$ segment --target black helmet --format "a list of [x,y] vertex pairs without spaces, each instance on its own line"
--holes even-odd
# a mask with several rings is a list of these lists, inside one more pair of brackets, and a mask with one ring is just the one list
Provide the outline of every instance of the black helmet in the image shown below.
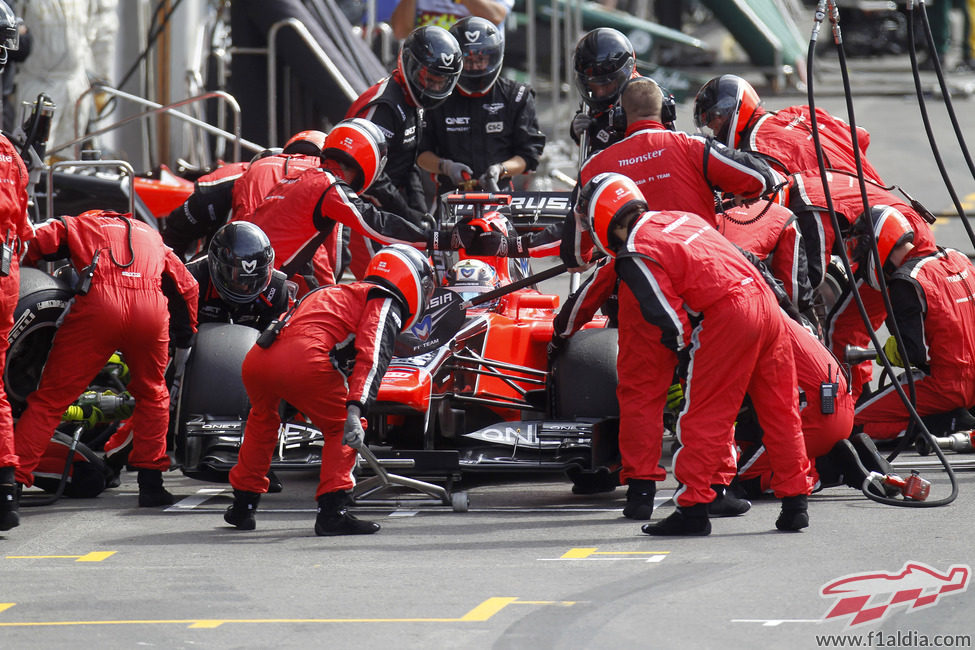
[[19,50],[19,22],[15,14],[5,1],[0,0],[0,71],[7,62],[8,56],[8,50]]
[[456,39],[445,29],[435,26],[424,26],[416,29],[403,41],[399,54],[398,67],[413,101],[416,105],[425,109],[433,108],[447,98],[453,90],[462,71],[462,54]]
[[623,85],[633,74],[636,62],[635,51],[628,38],[614,28],[599,27],[589,32],[577,44],[574,56],[575,79],[576,85],[584,101],[595,111],[605,111],[618,99]]
[[463,70],[457,83],[457,87],[464,95],[477,96],[485,94],[493,85],[497,79],[502,67],[504,51],[504,39],[495,25],[484,18],[469,16],[458,20],[449,30],[459,43],[463,56]]
[[256,224],[240,221],[225,224],[214,235],[208,247],[208,265],[212,283],[221,297],[228,302],[243,304],[255,300],[267,287],[271,281],[274,259],[274,251],[266,234]]

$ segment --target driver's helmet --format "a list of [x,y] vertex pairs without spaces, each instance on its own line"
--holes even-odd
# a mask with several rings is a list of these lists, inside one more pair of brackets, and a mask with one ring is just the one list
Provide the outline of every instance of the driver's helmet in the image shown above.
[[212,284],[222,299],[230,303],[246,304],[254,300],[268,287],[271,280],[275,255],[269,239],[260,227],[250,222],[238,221],[223,225],[214,235],[209,245],[207,259]]
[[[478,259],[463,259],[454,264],[445,276],[445,283],[448,288],[459,294],[463,300],[470,300],[501,286],[501,281],[495,268],[486,262]],[[491,301],[473,306],[476,308],[494,310],[497,306],[500,299],[497,298]]]

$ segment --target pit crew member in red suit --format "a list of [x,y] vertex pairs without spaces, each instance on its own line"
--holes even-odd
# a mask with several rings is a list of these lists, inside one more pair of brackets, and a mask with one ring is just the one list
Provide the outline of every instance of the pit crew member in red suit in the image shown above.
[[181,206],[172,211],[166,220],[162,239],[180,256],[185,256],[194,242],[204,238],[206,246],[214,232],[226,222],[232,214],[253,210],[275,183],[283,177],[296,174],[317,165],[326,134],[319,131],[303,131],[292,136],[282,150],[264,150],[249,163],[235,163],[223,166],[197,179],[193,192]]
[[[121,352],[132,374],[127,388],[137,402],[131,419],[134,436],[128,463],[138,470],[139,505],[147,507],[172,504],[174,498],[163,486],[162,471],[171,467],[165,444],[169,418],[169,399],[164,376],[168,359],[170,313],[195,332],[197,317],[198,285],[182,263],[149,226],[118,213],[96,210],[48,221],[36,229],[36,239],[27,252],[25,263],[69,257],[74,267],[81,270],[77,295],[57,332],[39,386],[27,399],[27,407],[14,429],[18,458],[17,481],[29,487],[33,481],[32,474],[66,408],[80,395],[116,350]],[[168,307],[161,285],[172,282],[182,301]]]
[[[721,75],[710,80],[701,88],[695,98],[694,109],[695,124],[702,132],[715,138],[729,147],[753,153],[762,157],[777,171],[783,175],[820,169],[812,133],[810,106],[802,105],[789,107],[776,111],[766,111],[756,91],[747,81],[734,75]],[[826,168],[856,175],[856,163],[850,127],[847,123],[821,109],[816,109],[816,119]],[[857,140],[865,179],[883,185],[878,173],[866,158],[870,137],[866,130],[857,126]]]
[[[940,249],[923,256],[913,255],[912,226],[894,207],[874,206],[871,214],[882,263],[876,264],[869,246],[865,245],[866,236],[861,236],[855,255],[863,274],[871,285],[879,285],[878,268],[884,272],[895,318],[903,347],[914,373],[917,413],[922,416],[943,413],[975,405],[975,367],[971,364],[975,354],[975,268],[965,255],[953,249]],[[855,423],[874,439],[891,439],[904,432],[911,418],[892,385],[865,397],[857,407]],[[889,339],[883,348],[892,364],[903,366],[904,362],[895,340]],[[898,379],[907,392],[905,376]]]
[[[616,258],[616,272],[633,293],[646,320],[660,330],[660,344],[689,357],[684,405],[676,426],[682,446],[673,459],[675,476],[682,486],[675,495],[677,510],[663,521],[642,527],[650,535],[709,535],[708,504],[717,496],[709,485],[727,464],[733,444],[733,423],[747,391],[764,428],[773,466],[775,494],[782,499],[782,510],[775,525],[781,530],[798,530],[809,525],[806,499],[811,487],[808,477],[809,461],[804,451],[795,388],[797,374],[783,314],[761,274],[723,237],[699,216],[679,211],[647,212],[643,196],[634,181],[616,173],[598,177],[582,193],[584,223],[603,252]],[[621,349],[620,356],[627,356],[631,350]],[[736,354],[727,354],[730,345]]]
[[[835,237],[827,207],[825,193],[819,172],[803,172],[791,176],[788,188],[788,205],[798,217],[810,271],[810,281],[813,287],[818,287],[835,243]],[[869,346],[870,339],[851,293],[848,289],[839,298],[827,318],[825,330],[827,344],[837,357],[842,358],[847,344],[862,347]],[[889,190],[871,183],[866,183],[868,201],[871,206],[883,205],[895,208],[908,220],[914,233],[914,248],[909,252],[910,257],[928,255],[936,250],[935,240],[929,224],[914,207]],[[859,184],[855,176],[838,172],[828,172],[827,177],[830,195],[842,230],[849,231],[862,217],[864,209]],[[874,331],[878,328],[887,315],[879,292],[861,280],[857,283]],[[872,377],[872,363],[866,362],[853,367],[851,382],[855,400]]]
[[[848,389],[846,377],[836,357],[808,330],[792,319],[786,319],[787,334],[791,342],[797,373],[798,386],[801,392],[800,411],[802,431],[806,454],[810,461],[810,478],[815,484],[819,479],[814,460],[829,453],[839,441],[848,438],[852,430],[854,414],[854,399]],[[740,421],[735,431],[743,451],[739,464],[738,477],[740,481],[757,480],[761,491],[768,491],[773,479],[772,465],[763,445],[759,444],[748,448],[741,440],[743,426]],[[836,382],[836,389],[828,389],[834,394],[833,405],[823,409],[822,384]]]
[[[267,347],[254,346],[243,361],[243,380],[252,404],[237,462],[229,474],[235,497],[223,518],[238,529],[249,530],[256,528],[255,510],[268,485],[267,474],[278,439],[280,420],[278,405],[283,399],[309,417],[324,435],[320,480],[316,495],[319,507],[314,531],[320,536],[375,533],[379,528],[377,523],[359,520],[347,512],[354,481],[352,475],[357,449],[363,444],[363,430],[360,419],[375,398],[392,354],[395,336],[418,321],[434,289],[433,269],[422,253],[403,244],[384,248],[372,259],[364,281],[322,288],[306,296],[286,318],[277,338]],[[345,365],[338,360],[353,360],[351,372],[342,372]]]
[[[639,77],[628,82],[622,92],[620,101],[626,120],[626,138],[590,157],[580,170],[577,187],[581,188],[596,175],[605,172],[620,173],[632,179],[645,195],[648,205],[657,210],[684,210],[701,215],[715,226],[715,190],[731,193],[743,199],[754,199],[771,190],[782,179],[762,161],[750,155],[727,148],[719,143],[667,129],[661,122],[663,95],[658,85],[649,77]],[[571,267],[579,267],[588,262],[587,251],[588,246],[572,218],[567,218],[562,239],[562,258]]]
[[[15,469],[18,463],[14,442],[14,430],[11,407],[3,386],[4,365],[9,347],[8,336],[14,324],[14,314],[19,295],[20,271],[20,258],[23,248],[33,237],[33,229],[27,217],[28,198],[27,194],[28,172],[18,152],[7,138],[0,133],[0,231],[2,254],[0,261],[0,329],[3,333],[0,337],[0,532],[19,526],[18,499],[15,481]],[[7,48],[0,47],[5,52]]]
[[806,254],[796,216],[789,209],[775,203],[760,201],[747,205],[727,207],[716,215],[718,230],[730,241],[744,250],[752,253],[767,265],[770,272],[781,284],[790,301],[801,312],[807,310],[813,303],[812,288],[809,281]]

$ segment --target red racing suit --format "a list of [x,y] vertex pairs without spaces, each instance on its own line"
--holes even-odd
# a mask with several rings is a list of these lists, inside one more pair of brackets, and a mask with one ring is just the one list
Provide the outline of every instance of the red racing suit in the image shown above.
[[[710,502],[716,497],[710,486],[726,467],[733,448],[733,424],[746,393],[750,395],[763,430],[774,472],[773,488],[778,498],[810,493],[809,462],[804,449],[795,389],[797,372],[785,324],[786,318],[760,273],[723,237],[701,217],[685,212],[645,212],[633,226],[616,263],[616,271],[638,300],[644,318],[661,330],[660,343],[680,355],[689,355],[684,407],[677,422],[677,434],[682,446],[674,458],[674,475],[683,485],[674,496],[681,507]],[[621,356],[632,351],[621,349]]]
[[[791,319],[786,319],[786,325],[796,364],[798,387],[804,397],[800,402],[800,413],[806,454],[810,461],[810,477],[814,482],[819,480],[815,467],[815,459],[826,454],[841,440],[848,438],[852,430],[854,415],[854,400],[839,362],[821,342],[806,329]],[[767,490],[772,482],[772,466],[763,445],[745,452],[737,474],[744,480],[760,477],[762,491]],[[838,383],[832,415],[822,413],[821,386],[823,382],[834,382]]]
[[[358,283],[330,286],[309,294],[293,313],[273,344],[267,348],[254,346],[244,359],[242,373],[251,406],[237,463],[230,472],[230,481],[235,489],[260,493],[266,492],[269,483],[266,477],[278,439],[280,401],[285,400],[311,419],[323,434],[320,480],[316,495],[351,489],[354,485],[353,472],[356,450],[342,444],[347,404],[357,404],[364,414],[374,400],[392,355],[395,338],[400,331],[402,315],[400,304],[387,290],[370,283]],[[350,352],[356,359],[350,376],[341,373],[339,359],[347,359]]]
[[[715,189],[754,198],[768,191],[782,179],[764,162],[749,154],[730,149],[713,140],[668,130],[659,122],[644,120],[629,125],[624,139],[589,158],[580,170],[576,187],[580,189],[600,172],[618,172],[630,178],[641,188],[650,210],[681,210],[699,214],[715,226]],[[588,234],[579,233],[573,217],[565,220],[562,242],[562,257],[570,267],[581,266],[587,261],[591,245]]]
[[164,243],[180,256],[185,256],[193,243],[201,239],[208,238],[229,219],[233,201],[233,186],[248,168],[249,163],[240,162],[224,165],[201,177],[194,183],[194,191],[182,205],[172,211],[166,219],[162,236]]
[[[810,106],[798,105],[767,113],[760,106],[755,114],[761,114],[756,123],[743,135],[739,144],[739,149],[760,155],[777,171],[784,175],[810,170],[818,171],[819,167],[812,132]],[[849,124],[821,109],[816,109],[816,119],[827,170],[840,170],[856,175],[855,157]],[[857,137],[861,163],[865,178],[879,184],[883,184],[877,172],[865,157],[871,135],[864,129],[857,126]]]
[[[791,177],[789,191],[789,206],[797,216],[807,254],[811,284],[815,288],[821,283],[835,243],[835,235],[827,207],[825,192],[818,172],[804,172]],[[826,338],[829,347],[838,358],[843,358],[846,345],[865,347],[870,345],[870,338],[851,292],[847,291],[839,299],[827,317]],[[897,209],[904,215],[914,230],[914,248],[907,256],[914,257],[928,255],[936,250],[935,240],[929,224],[911,205],[889,190],[869,182],[865,184],[870,205],[888,205]],[[843,229],[851,227],[864,212],[858,180],[853,175],[828,172],[827,177],[833,206]],[[861,280],[857,285],[874,330],[881,325],[886,316],[882,296]],[[855,400],[859,397],[864,385],[872,378],[872,363],[864,362],[852,368],[851,383]]]
[[28,172],[17,150],[5,136],[0,135],[0,235],[11,249],[10,270],[6,276],[0,276],[0,327],[4,335],[0,338],[0,467],[15,467],[18,463],[14,442],[14,428],[11,409],[3,384],[6,358],[9,347],[8,335],[14,325],[14,313],[19,299],[20,265],[20,255],[25,245],[33,239],[33,229],[27,217],[28,198],[27,194]]
[[[975,405],[975,367],[972,362],[975,357],[975,268],[965,255],[953,249],[941,249],[924,257],[909,259],[893,275],[888,286],[895,319],[910,362],[915,373],[916,409],[921,416],[947,412],[960,407],[968,408]],[[904,431],[910,419],[907,410],[892,385],[868,397],[857,407],[855,423],[863,425],[865,432],[873,438],[884,439],[894,438]],[[899,380],[907,393],[905,376]]]
[[196,328],[198,286],[181,261],[164,245],[158,233],[145,224],[112,212],[90,211],[78,216],[50,220],[36,229],[36,238],[25,258],[25,263],[34,263],[43,256],[51,260],[69,256],[76,270],[97,262],[87,295],[77,295],[58,329],[39,386],[27,399],[27,407],[14,429],[18,458],[17,481],[29,486],[33,480],[32,473],[68,405],[81,394],[116,349],[122,353],[132,375],[127,388],[137,402],[131,420],[134,437],[128,464],[138,468],[167,470],[171,464],[166,452],[166,436],[169,418],[169,402],[164,373],[167,365],[170,315],[161,286],[165,282],[174,282],[186,308],[174,309],[174,314]]
[[660,465],[664,432],[663,419],[667,391],[673,380],[678,358],[673,350],[660,344],[661,333],[658,328],[644,320],[637,299],[627,285],[619,283],[613,263],[603,262],[578,290],[570,296],[553,322],[555,335],[568,337],[588,322],[603,303],[614,293],[619,294],[618,328],[620,353],[617,358],[617,397],[620,409],[619,444],[622,465],[620,475],[620,484],[626,484],[629,479],[664,481],[667,471]]
[[767,265],[773,277],[780,281],[791,302],[801,311],[811,306],[813,297],[808,275],[806,255],[796,217],[789,209],[777,204],[759,201],[747,206],[739,206],[728,208],[717,214],[717,229],[734,244],[756,256]]
[[[337,226],[342,223],[353,231],[383,244],[402,243],[424,249],[429,241],[427,232],[409,221],[389,212],[385,212],[362,200],[339,178],[330,171],[320,168],[312,168],[293,178],[283,178],[269,192],[264,202],[250,215],[234,215],[233,220],[249,221],[259,226],[267,234],[275,251],[275,268],[282,270],[289,278],[303,270],[323,243],[334,251],[340,239]],[[335,284],[334,265],[316,263],[315,277],[320,285]]]

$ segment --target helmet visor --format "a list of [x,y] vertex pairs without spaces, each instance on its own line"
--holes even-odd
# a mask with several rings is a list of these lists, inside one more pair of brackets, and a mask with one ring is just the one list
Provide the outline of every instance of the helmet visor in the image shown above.
[[244,303],[255,299],[269,284],[271,275],[269,266],[256,264],[256,260],[251,267],[246,260],[242,260],[240,265],[218,264],[213,269],[213,279],[215,286],[222,297],[233,302]]

